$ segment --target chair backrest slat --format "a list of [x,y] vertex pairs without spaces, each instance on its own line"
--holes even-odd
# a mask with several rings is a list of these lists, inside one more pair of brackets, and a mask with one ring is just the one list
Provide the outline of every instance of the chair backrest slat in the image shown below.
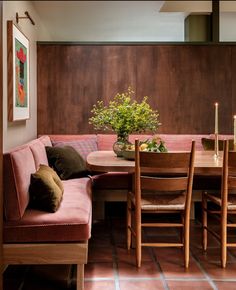
[[176,152],[161,154],[159,154],[151,152],[140,152],[140,167],[143,168],[141,167],[166,168],[170,169],[179,168],[187,168],[189,167],[190,157],[190,152]]
[[153,177],[141,176],[141,190],[152,190],[165,192],[174,191],[183,191],[187,189],[188,181],[188,177],[162,177]]

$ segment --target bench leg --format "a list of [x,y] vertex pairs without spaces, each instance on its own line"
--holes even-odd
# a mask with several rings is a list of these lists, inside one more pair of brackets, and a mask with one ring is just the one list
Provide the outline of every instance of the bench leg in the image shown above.
[[84,264],[77,264],[77,271],[76,286],[76,290],[84,290]]

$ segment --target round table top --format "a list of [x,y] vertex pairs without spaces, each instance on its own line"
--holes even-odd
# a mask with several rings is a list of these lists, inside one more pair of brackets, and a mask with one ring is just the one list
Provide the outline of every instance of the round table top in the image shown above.
[[[88,168],[92,171],[109,172],[134,172],[134,160],[127,160],[121,157],[117,157],[113,151],[94,151],[89,154],[87,158],[87,164]],[[195,152],[194,175],[207,175],[205,176],[213,175],[221,175],[222,159],[222,151],[217,159],[212,151],[197,151]]]

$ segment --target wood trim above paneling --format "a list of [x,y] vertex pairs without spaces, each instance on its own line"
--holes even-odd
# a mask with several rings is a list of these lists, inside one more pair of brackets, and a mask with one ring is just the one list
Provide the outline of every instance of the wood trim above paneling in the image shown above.
[[91,42],[85,41],[77,41],[79,42],[73,41],[37,41],[37,45],[57,45],[84,46],[111,46],[109,45],[116,46],[120,46],[118,45],[127,46],[138,46],[136,45],[143,46],[161,46],[165,45],[172,46],[187,46],[191,45],[196,46],[202,45],[211,46],[216,46],[216,45],[220,46],[231,45],[235,45],[236,43],[235,41],[223,41],[216,43],[212,43],[210,40],[209,42],[203,41],[199,41],[179,42],[139,42],[121,41],[117,42],[105,41],[89,41]]

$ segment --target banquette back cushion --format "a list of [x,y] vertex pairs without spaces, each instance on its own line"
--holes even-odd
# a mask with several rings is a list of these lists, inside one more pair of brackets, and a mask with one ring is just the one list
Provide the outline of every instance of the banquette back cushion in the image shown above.
[[[97,150],[112,150],[113,145],[117,138],[117,134],[84,134],[86,135],[80,134],[82,135],[49,135],[53,144],[54,145],[59,144],[65,141],[73,142],[79,140],[94,140],[94,137],[97,141]],[[189,150],[191,146],[191,141],[194,140],[196,141],[196,150],[203,150],[202,143],[201,145],[201,140],[204,136],[206,139],[210,135],[190,134],[158,134],[162,139],[169,150]],[[153,136],[149,134],[133,134],[129,136],[129,141],[134,144],[135,139],[139,139],[143,141]]]
[[17,220],[21,219],[29,203],[29,195],[28,190],[31,178],[31,174],[35,173],[38,168],[40,164],[48,165],[48,163],[45,148],[45,144],[51,145],[50,137],[44,136],[29,143],[18,147],[4,154],[3,162],[4,162],[3,180],[4,184],[4,206],[5,216],[6,220]]

